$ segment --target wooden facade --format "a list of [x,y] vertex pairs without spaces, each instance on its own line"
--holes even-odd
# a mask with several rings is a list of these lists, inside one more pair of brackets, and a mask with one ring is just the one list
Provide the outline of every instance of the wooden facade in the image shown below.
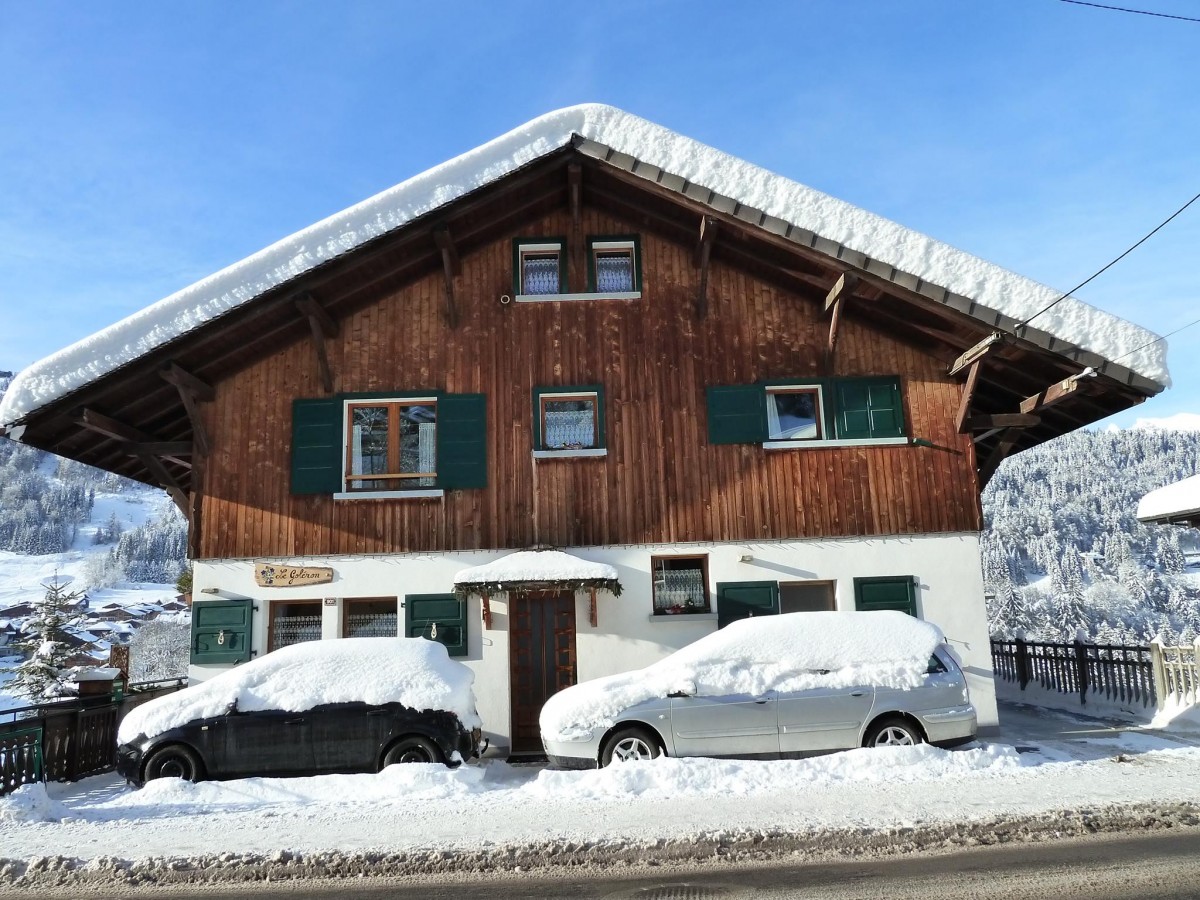
[[[452,282],[455,328],[446,313],[446,277],[431,271],[345,315],[322,343],[332,384],[326,385],[314,337],[298,336],[216,382],[214,398],[200,407],[211,448],[200,479],[193,473],[198,513],[195,554],[200,559],[389,553],[497,548],[757,540],[976,531],[981,527],[977,462],[971,434],[959,434],[955,419],[964,386],[948,375],[945,361],[873,322],[869,311],[841,322],[833,373],[825,368],[830,321],[823,313],[824,292],[791,289],[718,257],[707,267],[706,315],[695,314],[699,278],[694,248],[647,229],[644,221],[585,204],[576,223],[567,206],[532,217],[463,256]],[[438,499],[336,500],[329,496],[294,496],[288,491],[292,399],[326,397],[332,392],[437,390],[487,395],[488,484],[484,490],[448,491]],[[827,375],[900,377],[908,436],[921,444],[767,450],[755,445],[710,445],[706,435],[705,387]],[[565,235],[573,252],[591,235],[640,234],[642,299],[500,303],[512,290],[512,238]],[[606,457],[534,459],[533,389],[592,384],[604,386]],[[582,285],[582,254],[572,253],[571,282]]]

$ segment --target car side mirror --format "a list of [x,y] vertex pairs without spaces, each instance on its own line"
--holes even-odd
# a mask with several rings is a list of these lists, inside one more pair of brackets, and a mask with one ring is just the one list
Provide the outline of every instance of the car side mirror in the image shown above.
[[235,697],[228,705],[225,711],[225,715],[232,715],[238,713],[238,703]]

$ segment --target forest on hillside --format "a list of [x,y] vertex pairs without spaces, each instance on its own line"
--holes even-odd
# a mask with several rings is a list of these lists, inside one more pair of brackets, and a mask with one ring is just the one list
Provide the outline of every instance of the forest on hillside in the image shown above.
[[992,636],[1008,637],[1020,634],[1036,640],[1071,640],[1080,634],[1099,643],[1141,643],[1160,635],[1166,643],[1195,640],[1200,628],[1200,531],[1176,526],[1143,525],[1135,517],[1137,502],[1149,491],[1200,472],[1200,432],[1141,429],[1074,432],[1006,460],[983,492],[985,529],[982,540],[982,562]]

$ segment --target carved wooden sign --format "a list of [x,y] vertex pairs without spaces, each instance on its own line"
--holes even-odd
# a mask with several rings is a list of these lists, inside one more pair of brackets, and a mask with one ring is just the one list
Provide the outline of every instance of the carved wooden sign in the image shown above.
[[268,563],[255,563],[255,580],[257,585],[264,587],[285,587],[323,584],[333,582],[334,570],[328,567],[302,567]]

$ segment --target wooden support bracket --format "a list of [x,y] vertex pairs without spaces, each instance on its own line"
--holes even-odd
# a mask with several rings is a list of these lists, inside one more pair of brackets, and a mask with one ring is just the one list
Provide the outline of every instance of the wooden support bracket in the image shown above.
[[712,216],[702,216],[700,224],[700,232],[694,255],[694,266],[700,269],[696,303],[696,316],[701,319],[705,318],[707,313],[707,290],[709,267],[712,247],[716,237],[719,225],[718,221]]
[[445,287],[445,301],[444,316],[446,321],[452,329],[457,328],[458,320],[454,290],[454,278],[461,273],[461,261],[449,231],[447,227],[440,227],[433,230],[433,237],[442,257]]
[[1023,400],[1020,405],[1020,412],[1025,413],[1032,413],[1055,405],[1067,399],[1080,390],[1083,380],[1078,374],[1051,385],[1044,390]]
[[981,359],[994,349],[1004,345],[1006,336],[999,332],[994,332],[962,353],[949,368],[947,374],[952,378],[964,369]]
[[589,591],[590,601],[590,623],[593,628],[598,627],[597,605],[596,588],[592,587]]
[[1025,428],[1036,427],[1042,421],[1038,415],[1018,413],[1002,413],[970,416],[964,423],[965,431],[980,431],[1010,428]]
[[824,305],[824,313],[828,315],[832,310],[835,315],[840,304],[852,294],[858,285],[858,276],[845,271],[837,280],[828,293]]
[[982,367],[982,360],[978,359],[970,364],[967,378],[964,385],[956,418],[956,430],[961,435],[967,431],[966,423],[975,394]]
[[159,485],[164,489],[176,504],[185,517],[190,521],[191,517],[191,502],[189,496],[168,471],[159,458],[143,452],[134,444],[130,449],[130,455],[139,459]]
[[211,446],[197,403],[211,401],[216,393],[211,385],[171,361],[158,371],[161,378],[176,388],[192,428],[194,445],[199,454],[203,456],[209,456]]
[[490,605],[490,596],[485,593],[481,595],[482,617],[485,630],[491,630],[492,626],[492,613]]
[[568,193],[571,218],[575,230],[580,231],[582,224],[582,166],[578,163],[570,163],[567,167]]
[[328,358],[326,339],[334,337],[339,333],[339,327],[337,323],[316,300],[311,294],[305,292],[295,297],[295,304],[298,310],[309,322],[317,357],[322,386],[326,393],[332,393],[334,389],[332,372]]
[[1019,428],[1008,428],[1002,433],[998,443],[980,469],[980,486],[981,490],[988,483],[1000,464],[1009,454],[1021,436],[1023,429]]

